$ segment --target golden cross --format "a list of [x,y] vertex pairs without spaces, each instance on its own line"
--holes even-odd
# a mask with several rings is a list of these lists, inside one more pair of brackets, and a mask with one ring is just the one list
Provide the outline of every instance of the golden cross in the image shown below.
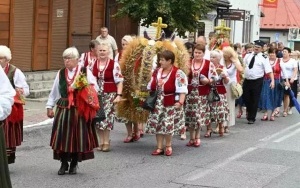
[[156,35],[155,39],[159,39],[159,38],[161,34],[161,29],[163,28],[167,28],[167,24],[162,23],[162,17],[158,17],[158,19],[156,23],[154,23],[150,24],[154,27],[156,27]]
[[214,29],[219,31],[219,34],[225,34],[225,31],[229,31],[232,29],[230,28],[225,26],[225,20],[221,20],[221,25],[214,27],[216,28]]

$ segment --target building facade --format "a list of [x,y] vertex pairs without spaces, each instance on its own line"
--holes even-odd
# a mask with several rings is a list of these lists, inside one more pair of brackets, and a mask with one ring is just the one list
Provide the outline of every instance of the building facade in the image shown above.
[[62,54],[63,50],[70,46],[76,46],[80,52],[88,51],[88,45],[90,40],[96,38],[100,33],[101,26],[107,26],[112,36],[114,36],[119,43],[123,35],[130,33],[137,33],[137,24],[131,22],[128,18],[116,19],[111,18],[118,8],[118,6],[114,0],[33,0],[0,0],[0,44],[9,46],[11,48],[13,57],[12,62],[14,64],[24,71],[55,70],[59,69],[63,67]]

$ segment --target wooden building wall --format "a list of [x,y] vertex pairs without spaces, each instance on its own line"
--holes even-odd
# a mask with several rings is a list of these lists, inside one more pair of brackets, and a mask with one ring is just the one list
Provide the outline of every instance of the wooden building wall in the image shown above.
[[14,12],[12,38],[12,44],[11,48],[12,54],[12,64],[14,64],[19,68],[24,71],[31,71],[32,69],[32,60],[33,32],[33,25],[34,5],[34,1],[30,0],[26,0],[18,1],[20,0],[15,0],[14,3],[13,8]]
[[11,24],[10,25],[11,13],[11,6],[12,0],[1,0],[0,3],[0,45],[4,45],[9,46],[10,40],[10,35],[11,28],[10,30]]
[[24,71],[56,70],[63,67],[62,53],[67,47],[76,46],[80,52],[88,51],[88,45],[90,40],[96,38],[100,33],[101,26],[107,26],[110,31],[110,35],[114,36],[120,49],[121,38],[126,34],[136,34],[138,28],[136,23],[133,23],[127,18],[115,20],[110,17],[117,11],[117,3],[113,0],[46,0],[0,0],[0,45],[6,45],[10,47],[12,51],[12,63]]

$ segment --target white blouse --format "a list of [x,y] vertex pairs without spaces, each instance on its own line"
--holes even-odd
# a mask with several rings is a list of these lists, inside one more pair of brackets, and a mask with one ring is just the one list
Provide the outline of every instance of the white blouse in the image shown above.
[[14,95],[15,97],[16,93],[11,84],[8,78],[3,70],[1,66],[0,67],[0,81],[1,85],[0,94],[0,121],[4,120],[5,119],[10,115],[13,103],[14,103]]
[[[56,103],[61,97],[59,90],[59,78],[60,72],[59,70],[54,81],[54,83],[51,91],[49,95],[48,102],[47,100],[46,108],[52,108],[54,107]],[[93,85],[97,92],[98,90],[99,92],[99,88],[96,79],[93,75],[91,71],[88,69],[86,69],[87,73],[87,80],[89,84],[93,84]],[[77,72],[74,71],[76,71],[76,67],[71,71],[68,69],[67,68],[68,74],[71,77],[73,77],[75,73],[77,75],[79,74],[81,70],[81,66],[79,65]],[[75,81],[75,78],[73,82],[71,85],[73,85]]]
[[[188,92],[188,87],[187,89],[188,82],[186,74],[181,70],[179,68],[176,73],[175,85],[176,89],[175,88],[175,93],[182,93],[187,94]],[[168,80],[169,79],[171,74],[169,74],[165,77],[166,78],[161,79],[163,69],[161,67],[158,71],[157,76],[157,80],[162,82],[162,91],[164,91],[164,85]],[[147,86],[148,91],[149,90],[151,89],[151,85],[153,81],[153,77],[151,77],[151,79]],[[171,73],[173,71],[169,72]]]
[[23,89],[24,95],[24,96],[28,96],[30,94],[29,89],[29,87],[26,81],[26,78],[22,71],[20,69],[16,68],[15,73],[13,77],[15,87],[18,88],[19,88]]
[[[283,79],[287,79],[285,78],[291,79],[294,73],[294,69],[297,69],[298,66],[296,60],[292,59],[292,58],[288,61],[287,62],[283,62],[282,57],[280,60],[280,65],[282,72],[281,71],[282,77]],[[295,75],[294,80],[297,80],[297,75]]]

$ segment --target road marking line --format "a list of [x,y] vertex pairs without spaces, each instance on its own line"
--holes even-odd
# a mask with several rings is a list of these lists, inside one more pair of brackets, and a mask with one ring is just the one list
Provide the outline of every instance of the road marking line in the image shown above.
[[298,123],[297,123],[282,130],[272,135],[271,135],[259,140],[260,141],[264,142],[267,141],[268,141],[280,135],[285,133],[286,132],[290,131],[290,130],[295,128],[299,126],[300,126],[300,122]]
[[[295,124],[284,129],[272,135],[264,137],[258,141],[264,141],[257,144],[253,147],[249,147],[249,148],[242,151],[224,160],[225,161],[221,163],[216,165],[209,169],[202,170],[202,171],[188,178],[187,181],[194,181],[203,177],[223,167],[233,161],[238,159],[247,154],[253,151],[266,145],[267,145],[266,141],[268,141],[273,138],[299,126],[300,126],[300,122],[296,124]],[[274,141],[282,141],[285,139],[286,139],[296,133],[300,132],[300,129],[297,129],[297,130],[290,134],[282,137]]]
[[278,143],[283,141],[290,137],[291,137],[300,132],[300,128],[292,132],[291,133],[284,136],[274,141],[272,141]]
[[225,160],[225,161],[217,165],[212,167],[211,169],[207,169],[202,171],[199,173],[194,175],[187,179],[189,181],[193,181],[201,178],[224,166],[237,159],[240,158],[245,155],[257,149],[257,147],[251,147],[238,153],[226,159]]
[[52,123],[53,123],[53,117],[52,119],[48,119],[44,121],[34,124],[24,126],[23,129],[29,128],[36,127],[49,124]]

